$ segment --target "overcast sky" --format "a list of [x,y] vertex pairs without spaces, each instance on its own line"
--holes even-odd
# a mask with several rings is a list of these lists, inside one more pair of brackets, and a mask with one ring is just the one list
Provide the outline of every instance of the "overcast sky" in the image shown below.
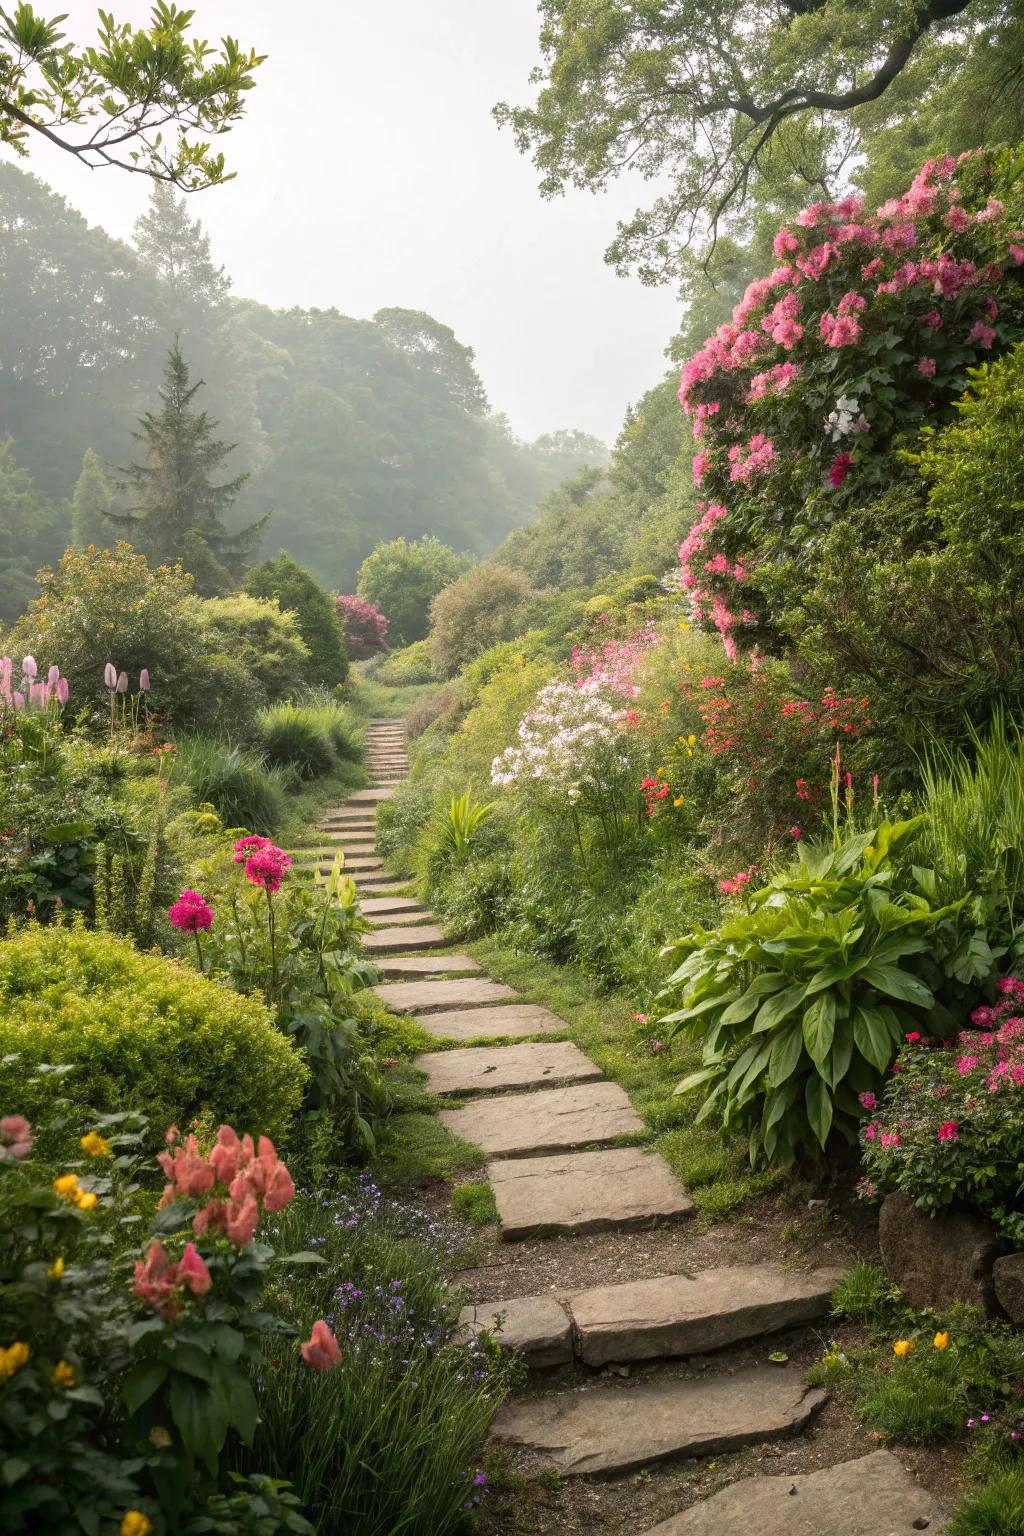
[[[243,121],[221,142],[237,180],[191,197],[239,294],[277,306],[333,306],[356,317],[393,305],[424,309],[452,327],[473,349],[493,407],[506,412],[521,436],[578,425],[612,442],[626,408],[664,374],[663,350],[677,325],[678,307],[670,289],[647,290],[635,280],[617,278],[601,259],[617,217],[631,213],[646,189],[636,181],[602,197],[579,193],[548,202],[537,194],[537,172],[489,116],[497,100],[527,101],[529,71],[537,59],[537,15],[530,0],[222,0],[193,0],[199,36],[232,35],[268,54]],[[147,197],[146,181],[117,171],[89,172],[55,149],[34,143],[30,166],[93,221],[126,238]],[[79,43],[88,40],[95,4],[74,0],[67,29]],[[149,15],[146,0],[106,0],[116,17],[138,23]]]

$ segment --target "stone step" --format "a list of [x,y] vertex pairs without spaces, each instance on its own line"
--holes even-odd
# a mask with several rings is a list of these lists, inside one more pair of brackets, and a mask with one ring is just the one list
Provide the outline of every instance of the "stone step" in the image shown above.
[[571,1363],[574,1357],[571,1320],[565,1307],[552,1296],[530,1296],[497,1303],[479,1303],[466,1306],[460,1311],[457,1342],[468,1341],[485,1331],[493,1334],[503,1348],[521,1354],[529,1368],[540,1369]]
[[535,1158],[540,1154],[570,1150],[577,1147],[606,1145],[623,1136],[644,1131],[644,1124],[619,1083],[600,1081],[484,1099],[439,1112],[441,1123],[454,1134],[482,1148],[490,1156],[505,1158]]
[[354,841],[347,838],[338,838],[327,851],[332,858],[336,852],[340,852],[344,854],[347,862],[350,856],[359,857],[375,853],[375,842],[371,840]]
[[484,1040],[489,1038],[516,1037],[565,1032],[568,1027],[565,1021],[542,1006],[528,1003],[513,1003],[504,1006],[464,1008],[430,1014],[423,1019],[423,1027],[439,1039],[470,1040]]
[[378,804],[392,797],[393,791],[392,787],[369,787],[353,792],[343,803],[344,807],[350,809],[362,806]]
[[604,1074],[573,1042],[552,1043],[531,1043],[493,1048],[475,1048],[425,1053],[415,1057],[415,1065],[427,1075],[427,1089],[440,1096],[470,1092],[487,1093],[548,1087],[567,1084],[600,1081]]
[[377,966],[386,980],[402,981],[422,976],[443,976],[479,972],[479,964],[469,956],[454,954],[381,958]]
[[432,1012],[463,1007],[475,1007],[493,1002],[503,1002],[516,996],[512,988],[484,977],[470,977],[459,980],[444,980],[401,982],[380,985],[373,989],[376,996],[394,1011],[418,1016]]
[[443,948],[449,941],[443,929],[435,924],[423,924],[417,927],[396,926],[379,928],[363,937],[363,945],[367,950],[377,953],[391,954]]
[[[434,918],[431,912],[417,904],[413,909],[390,914],[381,915],[379,920],[374,919],[373,926],[376,932],[390,927],[399,928],[407,932],[421,926],[434,924]],[[365,913],[366,902],[363,907]]]
[[774,1264],[732,1265],[692,1273],[663,1276],[589,1289],[571,1296],[569,1304],[576,1326],[581,1360],[589,1365],[704,1354],[744,1340],[810,1322],[827,1314],[832,1291],[842,1277],[843,1270],[787,1271]]
[[859,1458],[813,1472],[747,1478],[733,1483],[705,1501],[649,1529],[647,1536],[722,1536],[750,1532],[762,1536],[900,1536],[927,1529],[929,1536],[940,1536],[947,1526],[946,1514],[930,1492],[919,1486],[891,1452],[880,1450]]
[[354,876],[355,884],[361,892],[365,891],[375,896],[405,892],[409,884],[407,880],[398,879],[388,872],[381,869],[361,872]]
[[344,860],[346,871],[350,873],[359,872],[367,873],[384,870],[383,862],[379,857],[363,854],[351,856],[345,856]]
[[[696,1381],[664,1379],[629,1387],[599,1386],[504,1404],[491,1428],[494,1441],[530,1450],[543,1467],[564,1476],[616,1473],[651,1465],[668,1458],[719,1455],[750,1445],[799,1433],[826,1401],[826,1392],[805,1388],[800,1370],[766,1366]],[[717,1526],[716,1532],[757,1530],[756,1526]],[[876,1536],[892,1528],[883,1524]]]
[[364,915],[375,919],[379,917],[408,917],[412,919],[429,919],[433,916],[413,897],[387,897],[371,897],[361,901],[361,907]]
[[348,830],[355,827],[368,826],[376,826],[376,811],[367,808],[357,809],[350,812],[340,812],[330,813],[319,822],[316,830],[323,831],[333,831]]
[[662,1157],[646,1148],[631,1147],[540,1157],[497,1160],[488,1163],[486,1175],[493,1188],[504,1241],[516,1241],[540,1235],[634,1229],[675,1222],[693,1214],[693,1202]]

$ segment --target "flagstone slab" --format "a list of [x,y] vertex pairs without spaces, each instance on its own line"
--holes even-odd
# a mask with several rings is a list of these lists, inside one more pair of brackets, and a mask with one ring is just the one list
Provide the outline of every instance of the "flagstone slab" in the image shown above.
[[373,840],[354,841],[347,839],[337,839],[333,845],[335,851],[343,852],[347,859],[350,855],[354,857],[360,857],[374,854],[376,845]]
[[449,941],[443,929],[438,924],[422,924],[415,927],[383,927],[363,936],[363,948],[376,953],[399,953],[435,949],[447,945]]
[[429,919],[433,916],[415,897],[393,896],[373,897],[362,900],[360,904],[364,914],[371,918],[406,916],[412,918],[423,917]]
[[469,1339],[485,1331],[491,1333],[503,1348],[520,1353],[531,1368],[540,1369],[570,1363],[573,1358],[571,1322],[565,1308],[552,1296],[531,1296],[498,1303],[478,1303],[465,1306],[460,1313],[457,1340]]
[[543,1006],[527,1003],[514,1003],[502,1006],[469,1008],[432,1013],[423,1020],[423,1027],[439,1039],[470,1040],[527,1036],[550,1033],[564,1033],[568,1027],[565,1021]]
[[439,1096],[471,1092],[489,1093],[601,1081],[603,1076],[599,1068],[572,1042],[541,1042],[490,1048],[473,1048],[425,1053],[415,1057],[415,1065],[427,1074],[427,1090]]
[[[362,854],[349,857],[345,854],[344,861],[345,867],[347,872],[358,871],[365,873],[379,870],[383,872],[383,862],[380,858],[369,855]],[[344,854],[344,849],[338,850]]]
[[693,1214],[693,1201],[662,1157],[640,1146],[562,1154],[545,1157],[493,1160],[485,1171],[493,1188],[504,1241],[515,1241],[539,1235],[633,1229],[677,1221]]
[[812,1472],[747,1478],[730,1485],[711,1498],[651,1528],[646,1536],[722,1536],[726,1533],[752,1532],[760,1536],[912,1536],[913,1532],[927,1530],[930,1536],[940,1536],[947,1526],[946,1514],[931,1493],[919,1486],[891,1452],[880,1450],[864,1457]]
[[379,965],[382,975],[388,980],[406,980],[422,976],[445,976],[460,973],[472,973],[481,971],[478,962],[466,955],[450,954],[411,956],[381,958]]
[[519,1158],[591,1145],[606,1144],[622,1136],[642,1131],[645,1125],[619,1083],[597,1081],[527,1093],[512,1094],[477,1101],[440,1112],[439,1119],[447,1129],[496,1157]]
[[376,996],[388,1006],[398,1012],[406,1012],[416,1015],[454,1008],[476,1006],[505,1001],[516,996],[512,988],[487,977],[470,977],[459,979],[385,983],[373,989]]
[[571,1296],[570,1305],[579,1338],[581,1360],[589,1365],[706,1353],[743,1340],[812,1321],[828,1313],[830,1294],[843,1275],[841,1269],[803,1273],[766,1265],[732,1265],[686,1274],[668,1275],[590,1289]]
[[[693,1381],[663,1380],[630,1387],[595,1387],[504,1404],[492,1426],[494,1440],[532,1451],[544,1467],[562,1475],[609,1474],[650,1465],[673,1456],[697,1457],[722,1454],[753,1444],[799,1433],[826,1400],[826,1392],[806,1388],[799,1370],[767,1367]],[[716,1533],[757,1530],[757,1526],[716,1526]],[[873,1536],[882,1536],[892,1528],[884,1525]]]
[[378,804],[387,799],[391,798],[393,794],[393,789],[389,787],[369,787],[354,792],[344,801],[345,806],[350,808],[372,804]]
[[[417,906],[416,908],[389,914],[370,914],[375,931],[387,927],[401,928],[406,931],[435,923],[434,916],[429,910]],[[364,913],[366,903],[363,903]]]
[[353,878],[357,887],[360,891],[365,890],[376,896],[385,894],[405,892],[409,884],[407,880],[396,879],[392,874],[383,870],[358,872]]

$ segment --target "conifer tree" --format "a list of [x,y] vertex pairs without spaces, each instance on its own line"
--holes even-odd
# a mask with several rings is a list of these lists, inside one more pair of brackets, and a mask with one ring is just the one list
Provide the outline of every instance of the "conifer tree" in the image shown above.
[[110,517],[113,507],[112,491],[106,475],[94,450],[90,446],[83,455],[81,469],[72,495],[70,538],[73,545],[85,547],[91,544],[101,547],[112,545],[116,537]]
[[204,595],[228,589],[238,580],[247,558],[257,546],[268,517],[234,533],[227,529],[224,519],[248,477],[247,472],[217,483],[213,477],[234,446],[215,437],[216,422],[192,404],[203,381],[191,382],[189,369],[176,340],[165,363],[160,412],[146,412],[140,419],[140,430],[132,434],[144,447],[144,461],[121,469],[121,488],[134,498],[134,505],[109,517],[152,564],[167,564],[181,558],[195,574],[197,590]]

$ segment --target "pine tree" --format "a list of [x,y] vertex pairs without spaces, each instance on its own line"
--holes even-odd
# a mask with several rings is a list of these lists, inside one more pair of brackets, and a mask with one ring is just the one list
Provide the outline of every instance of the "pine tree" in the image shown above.
[[162,298],[174,329],[180,331],[196,329],[196,318],[207,324],[210,311],[221,309],[229,295],[231,283],[223,267],[215,267],[209,240],[200,221],[189,216],[185,198],[177,196],[173,188],[162,182],[153,182],[148,210],[137,219],[134,229],[136,250],[145,264],[158,278],[162,286]]
[[247,558],[259,544],[267,517],[238,532],[228,532],[223,519],[249,476],[245,472],[218,484],[211,477],[235,446],[215,437],[216,422],[192,404],[203,382],[191,383],[189,370],[176,339],[164,369],[164,384],[159,392],[163,409],[142,415],[135,439],[144,445],[144,462],[121,469],[121,487],[133,496],[136,504],[110,517],[152,564],[167,564],[181,558],[195,574],[197,590],[205,594],[228,589],[237,581]]
[[91,544],[101,547],[111,546],[115,536],[110,517],[113,507],[111,486],[93,448],[87,448],[83,456],[81,468],[72,496],[70,537],[72,544],[84,548]]

